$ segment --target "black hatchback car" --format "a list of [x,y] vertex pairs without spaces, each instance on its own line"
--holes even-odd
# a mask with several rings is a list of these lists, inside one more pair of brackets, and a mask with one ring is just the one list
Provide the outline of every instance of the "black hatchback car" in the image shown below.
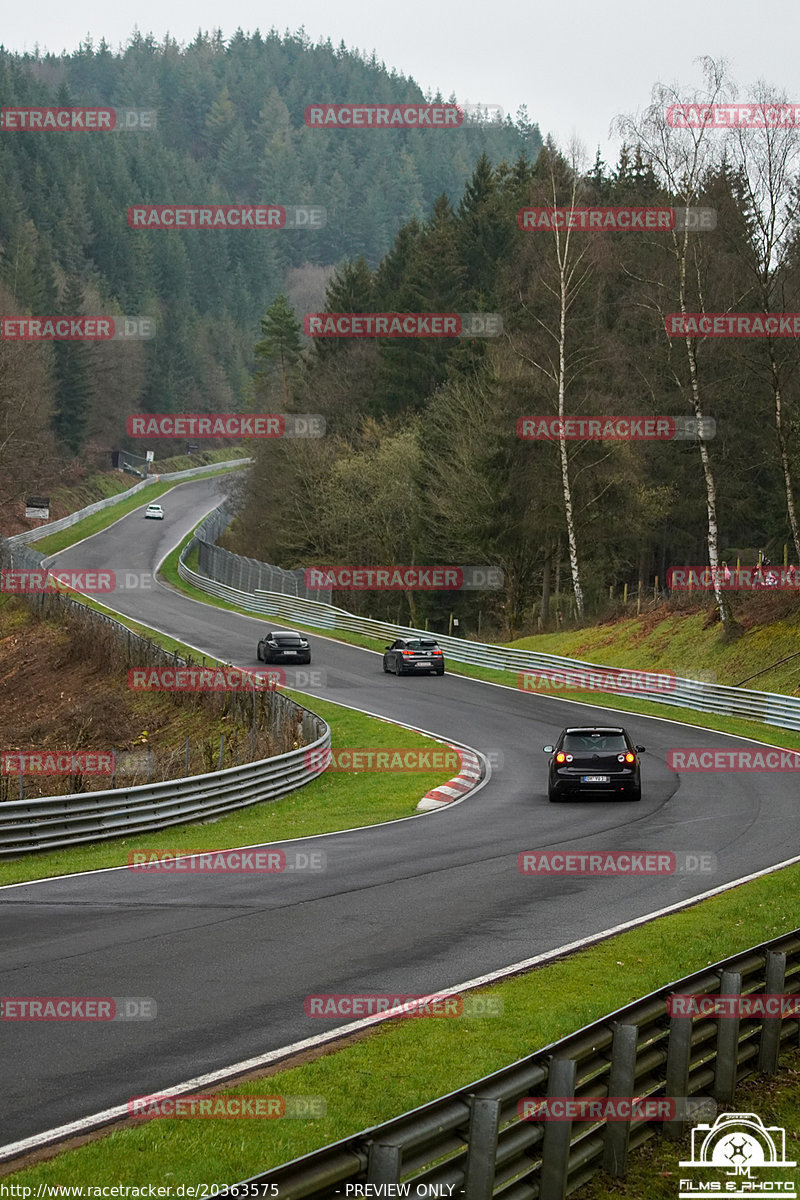
[[442,676],[446,672],[443,652],[434,638],[420,635],[400,638],[385,648],[383,659],[383,670],[387,673],[393,672],[397,675],[422,673],[424,671]]
[[559,802],[570,796],[601,796],[636,801],[641,800],[641,783],[639,755],[645,752],[645,747],[635,745],[623,727],[574,727],[563,729],[555,745],[546,745],[543,750],[552,755],[549,764],[548,797],[551,802]]
[[296,631],[290,630],[269,630],[258,643],[257,650],[257,659],[266,663],[292,663],[311,664],[311,654],[309,640]]

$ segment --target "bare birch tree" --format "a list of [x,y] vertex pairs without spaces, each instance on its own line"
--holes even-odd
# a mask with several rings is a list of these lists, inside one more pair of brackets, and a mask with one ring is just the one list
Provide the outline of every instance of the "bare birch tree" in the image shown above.
[[[531,311],[522,293],[518,296],[523,309],[531,314],[548,339],[551,349],[536,357],[518,350],[521,357],[552,383],[556,394],[559,420],[564,421],[569,384],[586,363],[586,347],[571,352],[568,345],[569,319],[570,311],[590,276],[592,269],[587,257],[588,240],[578,247],[576,234],[566,221],[566,229],[559,228],[554,220],[552,232],[554,253],[554,270],[551,278],[546,270],[540,273],[540,283],[555,302],[554,320],[546,320]],[[571,576],[577,617],[582,622],[585,612],[584,595],[581,581],[574,505],[566,440],[562,437],[559,441],[560,474]],[[550,172],[548,186],[554,208],[559,206],[559,198],[563,199],[564,181],[559,178],[558,166],[565,164],[551,143],[546,147],[550,154]],[[577,202],[582,173],[579,169],[581,150],[575,143],[571,149],[568,189],[569,193],[568,208],[574,208]]]
[[[625,141],[636,145],[673,201],[680,201],[686,209],[697,207],[705,181],[720,162],[722,154],[718,131],[704,124],[699,127],[672,125],[667,116],[671,105],[711,105],[729,100],[731,92],[724,62],[705,57],[701,60],[704,79],[703,86],[692,94],[679,94],[675,88],[658,83],[652,89],[650,106],[641,114],[619,116],[615,122],[616,129]],[[697,422],[698,442],[704,480],[707,517],[707,543],[716,599],[723,627],[728,632],[733,621],[719,572],[719,533],[717,511],[717,490],[706,438],[706,417],[697,350],[697,339],[688,337],[684,339],[688,375],[689,400]],[[697,243],[705,234],[692,232],[687,221],[684,228],[672,230],[670,246],[675,268],[674,280],[655,280],[659,300],[657,306],[664,316],[664,304],[674,305],[684,317],[689,311],[688,300],[691,290],[698,313],[706,310],[699,259],[702,252]],[[683,390],[684,382],[674,371],[675,383]]]
[[[740,127],[732,130],[729,139],[734,168],[738,170],[740,185],[743,189],[748,227],[746,266],[754,277],[754,291],[760,310],[767,313],[785,309],[785,278],[788,258],[797,228],[797,183],[800,170],[800,130],[792,125],[769,125],[769,109],[786,102],[786,95],[777,93],[760,80],[750,91],[749,99],[764,115],[764,127]],[[791,469],[787,446],[785,411],[786,380],[797,364],[796,347],[792,339],[787,354],[778,348],[787,341],[768,334],[764,340],[789,524],[797,558],[800,562],[800,537]]]

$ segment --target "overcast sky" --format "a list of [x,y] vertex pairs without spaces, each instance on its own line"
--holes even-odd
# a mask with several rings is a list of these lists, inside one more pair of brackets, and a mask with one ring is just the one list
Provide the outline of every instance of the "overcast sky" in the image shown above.
[[598,143],[607,159],[614,160],[618,143],[608,135],[613,116],[645,106],[654,81],[693,87],[701,82],[697,56],[727,57],[733,77],[743,88],[760,77],[788,93],[789,101],[800,101],[798,58],[800,0],[774,0],[767,6],[747,0],[708,0],[698,5],[586,0],[460,0],[456,3],[410,0],[389,4],[374,0],[306,0],[298,5],[256,0],[192,0],[150,0],[110,5],[104,0],[74,0],[69,5],[46,0],[41,4],[7,6],[1,33],[7,50],[72,50],[89,32],[96,43],[103,35],[112,46],[124,45],[135,27],[160,39],[167,32],[184,44],[199,30],[220,27],[227,38],[237,29],[295,31],[302,25],[313,42],[321,37],[372,53],[419,84],[466,102],[497,104],[513,115],[523,103],[544,134],[551,132],[563,147],[577,134],[591,159]]

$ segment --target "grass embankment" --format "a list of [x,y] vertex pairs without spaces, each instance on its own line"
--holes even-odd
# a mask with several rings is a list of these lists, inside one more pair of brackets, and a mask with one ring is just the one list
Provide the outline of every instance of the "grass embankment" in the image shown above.
[[[216,749],[221,731],[226,733],[229,750],[223,766],[230,767],[231,729],[229,719],[202,714],[190,700],[163,693],[129,692],[124,678],[110,679],[90,665],[87,653],[73,653],[63,629],[35,619],[17,598],[0,597],[0,680],[7,700],[22,688],[18,703],[8,705],[2,724],[4,748],[75,748],[77,736],[84,737],[83,748],[108,750],[113,743],[119,752],[150,744],[156,755],[175,754],[176,775],[180,775],[185,737],[191,737],[195,770],[207,769],[196,759],[205,742]],[[393,774],[390,780],[371,772],[329,771],[283,800],[251,806],[220,818],[73,848],[33,854],[0,864],[0,885],[126,863],[130,850],[161,845],[182,850],[224,848],[316,834],[412,815],[420,797],[456,772],[446,769]],[[430,748],[439,744],[402,727],[337,706],[287,689],[286,694],[330,723],[333,748]],[[189,648],[162,635],[152,637],[165,648],[191,657]],[[246,730],[239,739],[243,762],[248,745]],[[136,632],[148,632],[130,622]]]

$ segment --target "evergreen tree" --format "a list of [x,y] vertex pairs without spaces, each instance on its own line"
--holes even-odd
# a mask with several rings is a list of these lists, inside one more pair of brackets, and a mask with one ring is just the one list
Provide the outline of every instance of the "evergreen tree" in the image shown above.
[[[261,329],[263,336],[255,345],[254,352],[257,359],[277,370],[282,380],[285,403],[289,408],[289,379],[292,369],[298,362],[302,348],[301,332],[302,327],[284,294],[279,294],[267,310],[261,321]],[[267,379],[268,371],[261,371],[261,379]]]
[[[54,343],[55,353],[56,399],[53,421],[53,430],[60,442],[76,456],[82,448],[92,394],[88,349],[81,341],[58,341]],[[78,316],[83,314],[84,296],[83,287],[77,279],[71,279],[67,285],[61,306],[62,315]]]

